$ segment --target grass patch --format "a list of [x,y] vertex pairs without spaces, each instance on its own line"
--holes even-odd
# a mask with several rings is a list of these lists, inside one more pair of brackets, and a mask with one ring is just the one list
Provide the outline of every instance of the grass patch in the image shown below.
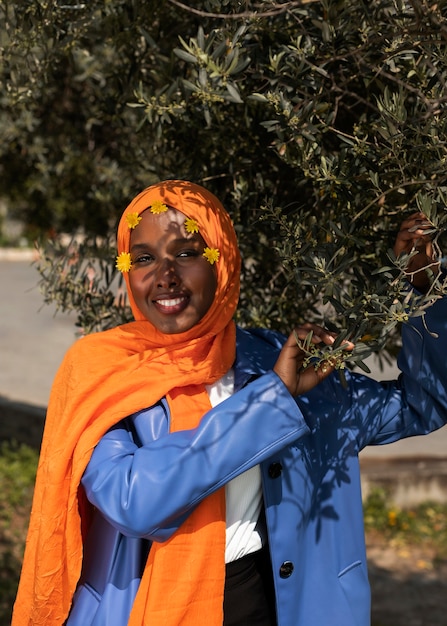
[[366,533],[374,531],[379,533],[395,545],[426,545],[435,550],[437,560],[443,561],[447,560],[447,504],[425,502],[413,508],[398,508],[391,503],[385,489],[374,489],[364,503],[364,520]]
[[15,598],[23,553],[38,459],[38,453],[29,446],[6,442],[0,442],[0,596],[0,624],[9,624],[11,619],[11,609]]

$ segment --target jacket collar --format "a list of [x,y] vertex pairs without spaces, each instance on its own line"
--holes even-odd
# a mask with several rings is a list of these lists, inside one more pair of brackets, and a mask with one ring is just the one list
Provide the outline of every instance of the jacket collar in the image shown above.
[[247,330],[237,327],[236,332],[236,359],[234,364],[235,382],[235,391],[239,390],[254,378],[256,378],[272,369],[276,361],[284,339],[279,333],[262,329]]

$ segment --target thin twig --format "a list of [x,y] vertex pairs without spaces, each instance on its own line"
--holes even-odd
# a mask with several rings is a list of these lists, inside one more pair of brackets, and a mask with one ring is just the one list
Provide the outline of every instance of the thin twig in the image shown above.
[[292,9],[307,4],[311,4],[320,0],[300,0],[292,1],[279,5],[267,11],[245,11],[240,13],[234,14],[212,13],[193,8],[177,0],[167,0],[172,4],[182,9],[199,16],[203,17],[228,20],[226,19],[243,19],[261,18],[275,16],[285,13]]

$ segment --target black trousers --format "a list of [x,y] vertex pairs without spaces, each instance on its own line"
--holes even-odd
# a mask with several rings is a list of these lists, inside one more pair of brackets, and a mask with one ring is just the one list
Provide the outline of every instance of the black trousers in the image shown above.
[[227,564],[224,598],[224,626],[276,626],[276,617],[274,591],[271,565],[267,546],[260,551],[246,556],[231,563]]

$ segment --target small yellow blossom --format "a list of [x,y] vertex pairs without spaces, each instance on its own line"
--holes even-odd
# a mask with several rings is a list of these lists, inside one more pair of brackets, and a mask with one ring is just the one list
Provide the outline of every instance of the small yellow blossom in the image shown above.
[[128,225],[130,229],[133,229],[138,225],[142,218],[139,216],[137,212],[133,213],[130,213],[126,215],[126,220]]
[[194,233],[198,233],[199,231],[199,227],[197,221],[192,218],[186,218],[184,224],[184,225],[186,232],[191,234]]
[[397,522],[397,514],[395,511],[391,510],[388,513],[388,524],[391,526],[395,526]]
[[168,209],[167,205],[162,202],[158,200],[154,202],[153,203],[150,208],[151,213],[156,214],[160,214],[166,212]]
[[218,249],[206,247],[204,250],[203,255],[208,262],[212,265],[219,260],[220,253]]
[[122,252],[121,254],[116,257],[116,268],[120,271],[124,273],[125,272],[129,272],[132,266],[131,257],[130,253],[126,252]]

